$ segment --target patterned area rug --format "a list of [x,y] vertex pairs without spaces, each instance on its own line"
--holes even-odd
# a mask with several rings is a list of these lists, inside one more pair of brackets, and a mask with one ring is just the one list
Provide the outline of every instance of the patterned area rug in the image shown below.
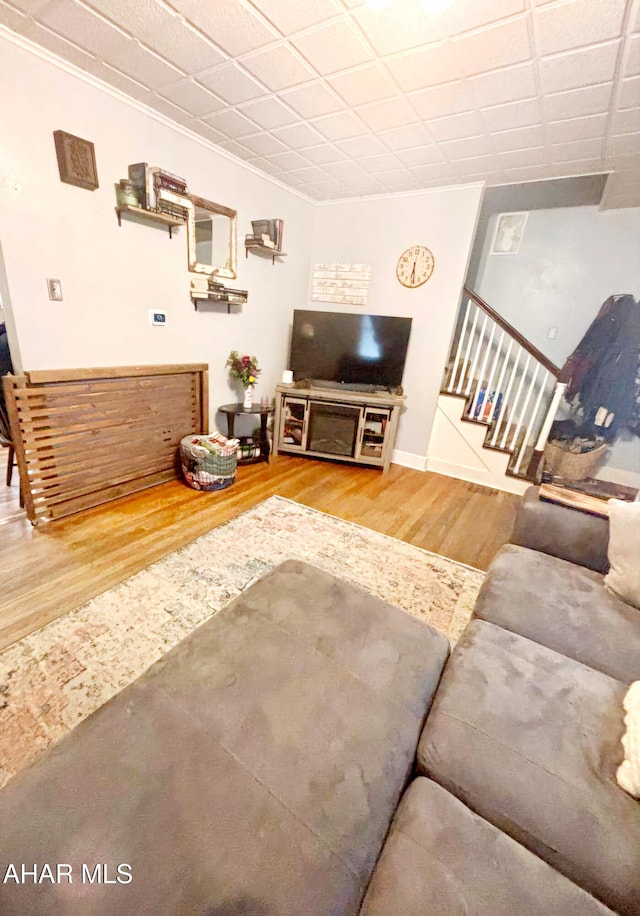
[[160,657],[259,578],[286,559],[301,559],[360,586],[444,632],[453,643],[465,627],[484,573],[387,536],[278,497],[271,497],[233,520],[217,528],[0,653],[0,785],[37,758],[39,754],[140,675]]

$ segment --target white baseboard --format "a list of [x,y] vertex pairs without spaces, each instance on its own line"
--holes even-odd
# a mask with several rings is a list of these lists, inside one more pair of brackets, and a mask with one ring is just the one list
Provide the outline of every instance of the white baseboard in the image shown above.
[[426,470],[484,486],[496,490],[522,495],[531,484],[527,481],[503,475],[499,476],[479,468],[453,464],[437,458],[428,458],[426,464]]
[[427,460],[425,456],[394,449],[392,453],[391,462],[409,468],[425,472]]

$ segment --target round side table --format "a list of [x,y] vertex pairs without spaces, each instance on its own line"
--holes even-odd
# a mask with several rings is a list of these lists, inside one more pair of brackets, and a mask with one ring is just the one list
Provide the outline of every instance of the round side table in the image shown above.
[[268,463],[270,450],[267,432],[267,424],[268,416],[274,412],[274,407],[265,407],[259,404],[246,409],[240,402],[220,406],[217,410],[226,415],[227,425],[227,434],[229,438],[234,438],[235,417],[241,415],[260,415],[260,437],[244,436],[238,437],[240,441],[239,455],[241,454],[243,446],[254,445],[259,448],[259,456],[238,457],[238,465],[257,463],[263,461]]

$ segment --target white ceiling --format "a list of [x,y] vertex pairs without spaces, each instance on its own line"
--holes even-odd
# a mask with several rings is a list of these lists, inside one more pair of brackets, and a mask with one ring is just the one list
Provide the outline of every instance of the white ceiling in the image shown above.
[[606,171],[615,173],[605,192],[608,206],[640,206],[640,0],[455,0],[447,12],[426,13],[419,0],[397,0],[386,10],[374,10],[363,0],[41,0],[0,0],[1,23],[315,200],[422,189],[482,179],[493,185]]

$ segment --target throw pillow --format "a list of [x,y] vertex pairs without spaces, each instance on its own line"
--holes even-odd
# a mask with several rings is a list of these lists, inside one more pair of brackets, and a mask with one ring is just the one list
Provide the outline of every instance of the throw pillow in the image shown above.
[[606,586],[624,601],[640,609],[640,502],[631,503],[611,498],[608,502],[609,518],[609,536],[608,555],[610,569],[604,581]]
[[621,788],[636,798],[640,798],[640,680],[632,684],[627,692],[623,701],[623,706],[626,712],[624,719],[627,728],[622,740],[626,758],[617,770],[617,781]]

